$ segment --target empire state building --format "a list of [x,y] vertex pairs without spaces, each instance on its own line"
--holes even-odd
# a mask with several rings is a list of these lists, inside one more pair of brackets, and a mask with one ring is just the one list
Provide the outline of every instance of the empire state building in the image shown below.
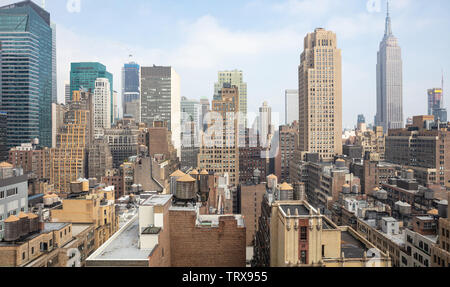
[[403,107],[403,90],[402,67],[402,62],[401,49],[398,44],[397,38],[393,36],[392,29],[391,20],[389,12],[389,2],[387,5],[387,13],[384,38],[380,44],[380,48],[378,53],[377,68],[377,106],[376,125],[383,127],[385,134],[390,129],[404,128]]

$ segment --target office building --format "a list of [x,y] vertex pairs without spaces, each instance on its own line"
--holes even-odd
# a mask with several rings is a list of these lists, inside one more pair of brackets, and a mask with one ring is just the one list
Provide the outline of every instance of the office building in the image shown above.
[[399,47],[397,38],[393,35],[392,30],[391,20],[389,12],[389,3],[388,3],[384,37],[380,45],[377,58],[377,112],[375,126],[382,126],[385,133],[387,133],[389,129],[398,129],[404,127],[403,108],[403,81],[401,48]]
[[25,174],[32,175],[39,179],[48,179],[50,175],[50,148],[40,148],[37,144],[32,142],[33,143],[25,143],[11,149],[10,148],[8,162],[10,163],[15,167],[22,168],[24,173]]
[[70,103],[71,99],[71,93],[70,82],[65,82],[64,89],[65,87],[65,104],[68,105]]
[[264,102],[262,106],[259,109],[258,126],[259,140],[262,147],[268,147],[270,144],[274,131],[272,123],[272,111],[270,106],[269,106],[267,102]]
[[98,78],[104,78],[108,79],[110,86],[110,101],[109,99],[110,107],[110,121],[113,122],[114,121],[112,112],[113,108],[113,75],[107,71],[105,66],[103,64],[94,62],[82,62],[80,63],[71,63],[70,79],[70,83],[71,95],[72,96],[74,91],[79,91],[83,89],[91,92],[89,93],[94,93],[95,87],[95,83]]
[[401,165],[405,167],[414,170],[415,176],[418,180],[420,184],[428,186],[434,184],[450,187],[450,153],[447,151],[450,150],[450,130],[446,125],[442,125],[438,128],[434,128],[429,125],[434,125],[433,116],[418,116],[413,119],[413,127],[406,129],[402,129],[390,130],[386,138],[385,157],[386,161]]
[[23,174],[23,170],[15,168],[10,164],[6,162],[2,162],[0,165],[0,242],[4,238],[5,226],[5,222],[11,215],[18,216],[20,212],[28,212],[28,176]]
[[56,146],[57,133],[58,133],[60,128],[63,126],[64,122],[64,116],[67,111],[67,105],[66,105],[54,103],[52,105],[52,147],[55,148]]
[[167,122],[168,129],[172,132],[172,140],[178,152],[179,157],[181,153],[181,141],[180,112],[181,108],[180,104],[181,100],[180,91],[180,78],[179,76],[172,67],[153,66],[151,67],[141,67],[141,80],[140,84],[141,98],[140,104],[141,116],[141,122],[145,123],[149,126],[153,126],[153,121],[163,121]]
[[[214,100],[220,99],[220,91],[222,88],[224,83],[227,83],[238,88],[239,96],[239,110],[244,117],[246,123],[247,115],[247,83],[243,81],[243,72],[239,70],[230,70],[228,71],[218,71],[218,82],[215,83],[214,96]],[[247,126],[245,122],[245,127]]]
[[[223,87],[219,92],[219,100],[213,100],[212,105],[212,111],[218,113],[222,118],[222,126],[218,127],[219,131],[210,135],[204,135],[200,149],[198,168],[205,169],[210,173],[218,173],[223,174],[228,173],[230,177],[230,184],[236,186],[239,184],[239,156],[238,135],[239,119],[234,116],[239,110],[239,96],[238,87],[225,83]],[[213,123],[217,126],[221,123]]]
[[299,97],[298,90],[286,90],[285,93],[285,124],[288,125],[292,124],[295,121],[299,122]]
[[200,99],[201,111],[201,116],[200,118],[202,127],[202,131],[206,131],[208,125],[205,122],[205,116],[209,113],[210,109],[210,102],[208,98],[202,98]]
[[277,156],[275,159],[275,175],[283,182],[293,183],[290,176],[290,164],[294,157],[294,153],[297,147],[298,133],[298,122],[294,121],[291,125],[280,126],[279,131],[280,137],[279,135],[278,152]]
[[105,129],[111,128],[111,108],[110,110],[111,102],[111,94],[109,80],[105,78],[99,78],[95,80],[94,98],[93,100],[94,108],[93,112],[94,124],[94,137],[96,138],[103,137]]
[[140,67],[137,63],[131,62],[123,66],[122,71],[122,98],[123,116],[129,116],[133,117],[136,121],[140,122],[140,112],[139,108],[140,96],[140,77],[139,73]]
[[361,124],[366,123],[366,120],[364,115],[363,114],[359,114],[361,115],[358,115],[357,122],[357,124]]
[[318,28],[313,33],[309,33],[305,38],[304,43],[304,51],[301,55],[301,62],[299,68],[299,150],[303,152],[318,153],[320,157],[323,161],[331,161],[335,155],[342,155],[342,81],[341,50],[337,48],[337,41],[336,36],[333,32]]
[[447,111],[444,106],[444,99],[443,88],[436,88],[432,89],[428,89],[428,115],[433,115],[437,121],[438,118],[441,122],[447,122]]
[[92,94],[85,92],[75,91],[72,96],[72,100],[64,117],[64,124],[57,134],[57,139],[56,148],[51,149],[51,160],[50,183],[54,185],[56,193],[68,193],[70,190],[70,183],[80,178],[86,178],[87,169],[87,153],[89,146],[92,142],[93,132],[93,124],[92,113],[93,107],[92,98]]
[[7,113],[5,112],[1,112],[0,110],[0,161],[6,161],[8,158],[8,151],[9,151],[7,139],[7,128],[8,130],[7,123]]
[[57,88],[57,63],[56,34],[56,25],[55,23],[51,23],[50,28],[51,26],[52,34],[52,103],[58,103]]
[[138,126],[134,123],[126,123],[123,121],[118,121],[111,128],[104,130],[104,136],[109,144],[113,160],[113,168],[119,168],[122,163],[130,157],[138,155],[138,144],[139,130]]
[[[374,130],[358,129],[356,132],[355,142],[355,146],[361,147],[362,154],[358,157],[361,158],[368,152],[373,155],[377,155],[378,159],[382,162],[385,158],[385,134],[382,127],[377,126],[372,129]],[[360,124],[360,127],[366,125],[364,124]]]
[[[9,5],[0,7],[0,42],[2,42],[2,97],[1,110],[8,112],[8,146],[13,147],[30,141],[35,138],[39,138],[41,146],[51,147],[52,141],[51,131],[52,127],[51,111],[52,95],[52,30],[50,24],[50,14],[32,1],[23,1]],[[25,63],[24,69],[17,69],[18,63]],[[25,48],[28,53],[22,53]]]

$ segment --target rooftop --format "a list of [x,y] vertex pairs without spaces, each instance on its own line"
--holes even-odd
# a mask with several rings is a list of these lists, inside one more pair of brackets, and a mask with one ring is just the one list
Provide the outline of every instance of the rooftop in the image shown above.
[[150,206],[164,206],[172,197],[172,195],[168,194],[170,195],[153,195],[146,199],[141,205]]
[[54,222],[56,223],[51,222],[47,222],[45,223],[44,224],[44,230],[43,228],[42,232],[46,233],[59,230],[71,224],[72,223],[64,223]]
[[148,261],[148,257],[151,251],[147,250],[141,250],[139,247],[139,222],[137,214],[123,227],[115,234],[86,260],[143,260]]
[[356,238],[350,233],[347,231],[342,231],[341,234],[341,249],[344,254],[345,258],[363,258],[364,256],[364,252],[368,250],[367,249],[366,245]]
[[298,204],[294,205],[280,205],[280,207],[287,216],[289,210],[291,216],[295,216],[296,212],[297,209],[298,211],[298,215],[301,216],[309,216],[310,212],[310,210],[303,204]]
[[89,224],[72,224],[72,236],[75,237],[86,230],[93,225]]

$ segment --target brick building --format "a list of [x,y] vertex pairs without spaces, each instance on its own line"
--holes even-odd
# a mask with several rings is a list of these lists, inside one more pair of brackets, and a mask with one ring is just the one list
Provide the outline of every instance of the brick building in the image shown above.
[[279,150],[277,156],[275,160],[275,175],[279,178],[281,182],[292,182],[290,175],[290,163],[293,159],[295,150],[297,149],[298,143],[298,130],[299,128],[297,120],[294,123],[288,126],[280,126],[279,131]]
[[238,215],[202,215],[198,213],[199,205],[176,206],[172,204],[173,195],[162,195],[154,194],[147,199],[139,206],[139,213],[120,229],[109,242],[102,246],[87,259],[87,266],[104,267],[118,266],[177,267],[245,267],[245,249],[246,231],[242,217]]
[[450,152],[450,128],[445,124],[439,124],[438,128],[436,123],[431,122],[429,117],[424,116],[420,116],[413,119],[414,125],[406,129],[401,129],[389,130],[389,134],[386,138],[386,161],[392,162],[414,170],[415,176],[421,184],[427,186],[435,184],[450,187]]

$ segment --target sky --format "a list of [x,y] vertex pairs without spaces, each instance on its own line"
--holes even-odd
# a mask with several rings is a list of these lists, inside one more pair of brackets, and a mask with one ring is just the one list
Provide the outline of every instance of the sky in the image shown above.
[[[255,112],[267,100],[278,121],[275,125],[284,123],[284,90],[298,88],[298,68],[304,37],[318,26],[337,33],[338,47],[342,50],[343,96],[343,128],[355,127],[358,114],[364,114],[368,123],[372,123],[376,110],[376,70],[377,52],[384,33],[386,0],[176,0],[46,0],[45,6],[57,28],[58,100],[64,102],[64,83],[69,80],[70,62],[101,62],[114,76],[114,90],[121,92],[121,67],[131,59],[142,66],[161,65],[173,67],[181,77],[181,96],[193,99],[208,98],[212,100],[218,70],[238,69],[244,71],[244,79],[248,84],[249,112]],[[404,117],[427,114],[427,89],[441,86],[442,70],[444,74],[445,86],[450,87],[450,19],[448,15],[450,0],[390,0],[393,31],[402,49],[403,61]],[[0,0],[0,5],[16,2],[9,0]],[[449,110],[450,95],[444,103]],[[34,0],[40,5],[43,0]]]

